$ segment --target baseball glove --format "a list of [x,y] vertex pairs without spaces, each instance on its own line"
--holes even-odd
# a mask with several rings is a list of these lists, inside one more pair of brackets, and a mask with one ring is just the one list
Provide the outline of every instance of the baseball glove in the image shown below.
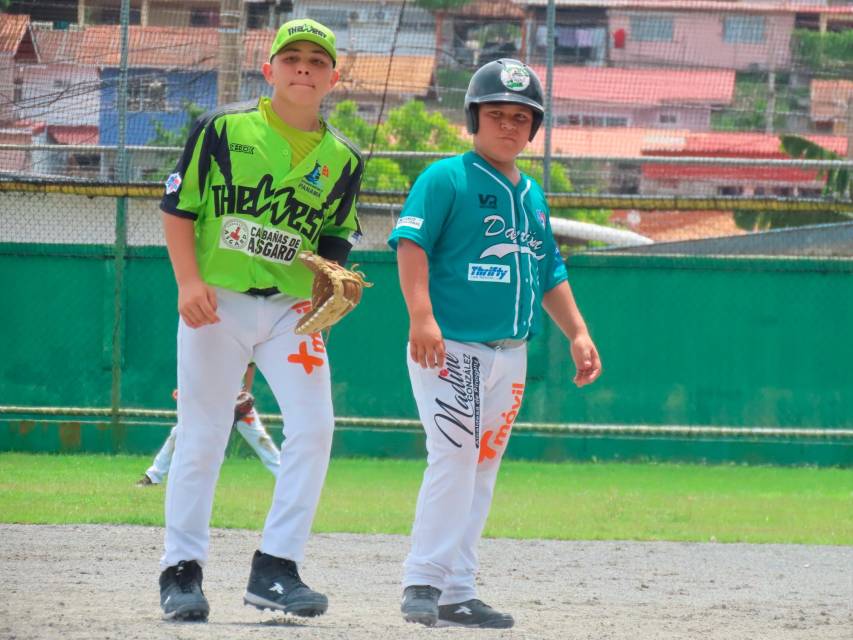
[[314,274],[312,293],[312,309],[296,323],[295,334],[310,334],[322,331],[334,325],[357,306],[361,299],[363,287],[373,287],[372,283],[366,282],[363,273],[347,269],[332,261],[306,250],[299,257]]
[[234,414],[234,422],[241,420],[247,416],[250,413],[254,406],[255,400],[252,394],[247,391],[241,391],[238,395],[236,400]]

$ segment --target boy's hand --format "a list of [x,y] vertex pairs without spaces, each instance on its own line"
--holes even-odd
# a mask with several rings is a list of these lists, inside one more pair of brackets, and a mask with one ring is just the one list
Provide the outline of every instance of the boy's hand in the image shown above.
[[216,293],[213,288],[209,286],[203,281],[199,279],[178,285],[178,309],[181,316],[190,328],[198,328],[205,325],[219,322],[219,318],[216,313],[217,307]]
[[572,381],[579,387],[584,386],[593,382],[600,376],[602,369],[598,352],[592,340],[588,334],[584,334],[575,338],[571,343],[571,355],[576,368],[576,374]]
[[429,315],[421,320],[411,320],[409,337],[411,358],[419,363],[422,368],[430,368],[443,367],[445,360],[445,346],[441,331],[433,315]]

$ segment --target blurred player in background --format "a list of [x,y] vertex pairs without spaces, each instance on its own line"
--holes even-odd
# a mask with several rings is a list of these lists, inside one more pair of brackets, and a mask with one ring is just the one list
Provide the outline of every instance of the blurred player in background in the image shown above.
[[[249,363],[244,376],[243,389],[237,397],[233,425],[251,447],[273,475],[277,476],[279,465],[280,451],[266,430],[256,410],[254,398],[251,392],[254,380],[255,370],[255,363]],[[151,465],[136,484],[138,486],[150,486],[162,483],[168,473],[174,451],[177,431],[177,425],[175,425]],[[177,400],[177,389],[172,395]]]

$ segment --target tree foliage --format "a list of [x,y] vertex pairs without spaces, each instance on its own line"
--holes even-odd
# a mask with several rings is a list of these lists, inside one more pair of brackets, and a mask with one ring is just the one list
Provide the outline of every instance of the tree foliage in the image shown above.
[[802,64],[808,67],[816,74],[832,73],[834,75],[840,72],[848,75],[853,69],[853,30],[848,29],[836,32],[830,31],[824,33],[803,29],[796,29],[793,34],[792,47],[796,59]]
[[415,5],[429,11],[445,11],[451,9],[459,8],[471,2],[473,0],[415,0]]

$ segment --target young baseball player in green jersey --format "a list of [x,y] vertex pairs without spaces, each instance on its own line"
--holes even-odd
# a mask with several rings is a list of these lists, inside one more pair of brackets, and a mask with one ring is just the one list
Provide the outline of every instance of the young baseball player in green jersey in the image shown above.
[[388,243],[396,250],[401,286],[409,314],[408,371],[426,436],[428,463],[418,498],[410,551],[404,566],[402,610],[405,620],[429,625],[504,628],[514,626],[513,616],[495,610],[477,598],[475,576],[478,568],[477,547],[490,507],[498,468],[524,395],[528,340],[540,331],[542,306],[570,341],[578,387],[593,382],[601,373],[599,356],[569,287],[566,269],[552,234],[544,192],[530,177],[519,172],[515,160],[540,127],[544,115],[542,88],[533,70],[517,60],[503,59],[486,64],[472,76],[465,99],[466,122],[474,140],[474,151],[432,164],[415,182]]
[[253,556],[244,602],[262,609],[274,609],[301,616],[323,615],[329,605],[326,596],[307,587],[298,573],[328,465],[334,423],[328,358],[321,334],[297,335],[293,327],[309,309],[313,274],[296,256],[306,250],[343,264],[361,234],[354,205],[364,167],[358,151],[319,117],[320,103],[337,82],[335,36],[328,28],[310,19],[290,20],[279,29],[262,70],[273,94],[256,102],[224,106],[199,118],[173,174],[168,177],[161,206],[167,247],[178,286],[178,434],[165,500],[165,551],[161,559],[160,593],[164,618],[206,621],[210,607],[202,589],[202,570],[208,555],[210,518],[215,487],[233,419],[234,403],[248,362],[255,361],[283,410],[285,438],[272,502],[259,549]]

